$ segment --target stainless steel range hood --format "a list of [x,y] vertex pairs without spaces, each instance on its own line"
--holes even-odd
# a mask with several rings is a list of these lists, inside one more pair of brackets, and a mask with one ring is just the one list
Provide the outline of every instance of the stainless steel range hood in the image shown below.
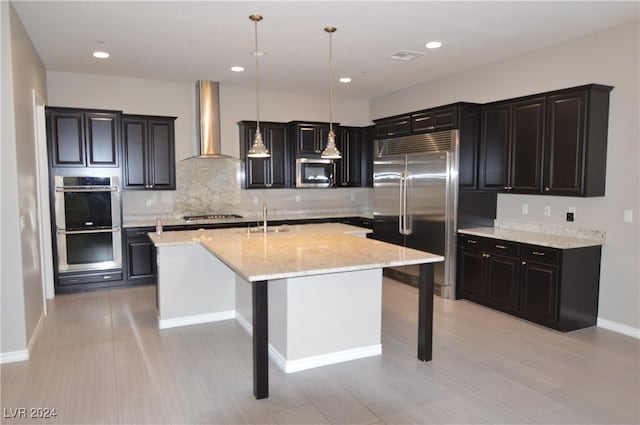
[[221,153],[220,109],[219,96],[219,82],[200,80],[196,82],[196,134],[198,139],[200,151],[197,156],[191,158],[216,159],[230,159],[237,160],[239,159]]

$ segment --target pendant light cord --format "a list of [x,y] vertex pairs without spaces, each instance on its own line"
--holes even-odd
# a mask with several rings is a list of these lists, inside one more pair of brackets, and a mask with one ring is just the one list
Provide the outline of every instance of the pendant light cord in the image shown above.
[[256,123],[257,125],[256,130],[259,134],[260,130],[260,107],[259,84],[259,63],[258,40],[258,36],[257,32],[258,20],[254,20],[255,31],[254,32],[255,50],[254,55],[255,53],[255,64],[256,72],[255,76],[256,84],[256,119],[257,119]]
[[329,32],[329,48],[330,70],[329,76],[330,88],[330,132],[334,131],[333,130],[333,121],[332,117],[333,103],[333,71],[332,48],[332,32]]

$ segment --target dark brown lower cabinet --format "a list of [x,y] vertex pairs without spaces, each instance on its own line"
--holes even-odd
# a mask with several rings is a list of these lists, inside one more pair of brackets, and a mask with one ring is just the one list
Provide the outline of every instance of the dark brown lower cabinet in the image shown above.
[[126,261],[126,279],[129,283],[140,284],[154,284],[156,277],[156,256],[155,247],[146,234],[155,230],[152,226],[143,228],[131,228],[126,230],[125,234],[124,249]]
[[457,281],[457,297],[467,299],[564,332],[583,328],[595,325],[597,319],[601,246],[594,246],[566,249],[557,249],[496,239],[460,234],[458,238]]
[[538,323],[547,323],[551,326],[557,322],[558,314],[558,266],[522,261],[522,269],[520,287],[520,312],[523,317]]
[[487,263],[487,299],[489,304],[500,310],[508,312],[516,312],[518,304],[518,282],[519,260],[515,258],[496,255],[488,254]]

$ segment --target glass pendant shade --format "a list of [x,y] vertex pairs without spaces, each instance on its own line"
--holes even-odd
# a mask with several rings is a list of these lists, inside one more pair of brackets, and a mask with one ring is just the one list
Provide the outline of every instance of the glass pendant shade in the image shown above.
[[333,131],[330,131],[328,135],[327,144],[326,148],[321,152],[321,157],[327,159],[341,159],[341,154],[337,148],[335,144],[335,135]]
[[250,149],[247,154],[248,157],[255,158],[269,158],[270,154],[263,142],[262,136],[259,127],[256,131],[253,143]]
[[249,16],[249,19],[254,22],[254,33],[255,49],[254,53],[255,57],[256,81],[256,130],[252,146],[247,153],[247,157],[252,158],[270,158],[270,153],[264,144],[260,128],[260,107],[259,84],[259,69],[258,65],[259,57],[258,43],[257,26],[258,22],[264,19],[259,15],[255,14]]
[[327,159],[341,159],[342,157],[335,144],[335,134],[333,131],[333,120],[332,116],[333,104],[333,82],[332,39],[332,35],[337,29],[334,27],[330,26],[323,29],[329,34],[329,77],[330,99],[330,118],[329,123],[330,129],[327,140],[327,144],[325,148],[321,153],[321,157]]

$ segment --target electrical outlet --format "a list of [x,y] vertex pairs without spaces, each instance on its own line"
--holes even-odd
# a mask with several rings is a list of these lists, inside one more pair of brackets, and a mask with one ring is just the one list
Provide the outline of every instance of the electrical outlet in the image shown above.
[[545,216],[549,217],[551,214],[551,206],[545,206],[544,209],[544,216]]
[[574,213],[572,212],[567,212],[566,215],[566,220],[569,222],[573,222],[574,220]]
[[522,215],[528,215],[528,204],[522,204]]

